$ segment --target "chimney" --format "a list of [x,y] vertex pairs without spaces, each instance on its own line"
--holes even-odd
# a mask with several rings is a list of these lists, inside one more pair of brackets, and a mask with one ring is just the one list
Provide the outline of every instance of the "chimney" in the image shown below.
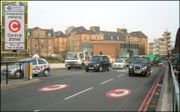
[[100,32],[100,27],[96,26],[92,26],[91,25],[90,30],[96,33]]
[[123,34],[123,35],[127,35],[127,29],[123,29],[117,28],[117,32],[119,32]]

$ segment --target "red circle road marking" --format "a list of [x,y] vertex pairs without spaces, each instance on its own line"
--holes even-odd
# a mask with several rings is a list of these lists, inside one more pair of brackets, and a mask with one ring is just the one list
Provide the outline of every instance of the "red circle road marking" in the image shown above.
[[69,85],[67,84],[55,84],[57,85],[52,85],[48,86],[38,89],[38,91],[53,91],[65,88],[69,87]]
[[114,89],[116,90],[112,90],[106,93],[107,98],[108,97],[115,98],[123,97],[128,95],[132,93],[132,91],[128,89]]
[[16,20],[12,20],[9,24],[9,27],[10,31],[14,32],[18,32],[20,30],[21,26],[20,22]]

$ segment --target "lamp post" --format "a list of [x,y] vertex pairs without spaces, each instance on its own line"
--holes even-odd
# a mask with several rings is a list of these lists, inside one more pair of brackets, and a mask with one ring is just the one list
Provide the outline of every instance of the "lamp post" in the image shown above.
[[130,55],[130,35],[128,35],[129,43],[128,51]]

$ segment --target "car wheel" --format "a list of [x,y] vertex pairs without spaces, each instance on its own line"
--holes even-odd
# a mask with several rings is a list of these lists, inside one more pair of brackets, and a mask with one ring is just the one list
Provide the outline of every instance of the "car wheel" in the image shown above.
[[102,72],[103,70],[102,66],[101,68],[100,66],[99,71]]
[[86,69],[86,72],[89,72],[89,69]]
[[23,71],[16,71],[15,73],[15,77],[20,79],[24,77],[23,73],[21,72]]
[[112,68],[108,67],[107,71],[111,71],[109,70]]
[[44,76],[49,76],[50,75],[50,71],[47,69],[45,69],[44,72]]
[[69,70],[72,68],[68,67],[68,71]]
[[147,77],[149,75],[148,71],[147,71],[144,76]]

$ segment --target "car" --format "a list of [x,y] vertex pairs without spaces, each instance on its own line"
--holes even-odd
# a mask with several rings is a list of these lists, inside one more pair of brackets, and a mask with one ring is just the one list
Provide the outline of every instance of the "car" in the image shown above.
[[115,61],[112,65],[112,67],[113,69],[118,68],[126,68],[126,61],[121,59],[119,59],[115,60]]
[[151,74],[151,65],[150,58],[149,57],[144,55],[139,55],[141,56],[134,56],[132,57],[132,61],[129,67],[128,73],[129,71],[129,76],[136,74],[138,74],[146,76]]
[[100,55],[98,56],[92,56],[92,57],[89,62],[85,65],[85,71],[88,72],[91,70],[94,70],[98,72],[98,71],[102,72],[100,71],[110,71],[111,67],[111,64],[109,60],[108,56]]
[[162,66],[163,64],[164,63],[160,62],[159,61],[158,66]]
[[[50,66],[46,60],[42,58],[24,58],[26,59],[22,59],[17,62],[13,64],[8,66],[8,70],[10,78],[12,76],[13,76],[17,78],[23,78],[24,76],[24,63],[30,62],[32,65],[32,75],[35,76],[39,75],[40,74],[44,74],[45,76],[49,76],[50,74]],[[6,75],[6,69],[5,67],[2,71],[2,74],[5,75]]]

